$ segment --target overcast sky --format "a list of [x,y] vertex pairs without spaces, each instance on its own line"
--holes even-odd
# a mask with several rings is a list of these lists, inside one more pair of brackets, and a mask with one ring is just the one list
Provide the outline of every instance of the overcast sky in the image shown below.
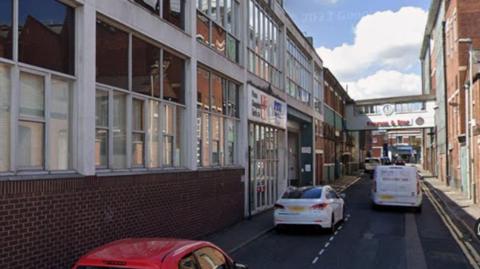
[[316,48],[324,63],[337,77],[344,87],[348,86],[349,94],[355,99],[363,99],[392,96],[420,94],[421,89],[420,65],[418,60],[425,27],[430,0],[284,0],[286,9],[307,36],[313,36]]

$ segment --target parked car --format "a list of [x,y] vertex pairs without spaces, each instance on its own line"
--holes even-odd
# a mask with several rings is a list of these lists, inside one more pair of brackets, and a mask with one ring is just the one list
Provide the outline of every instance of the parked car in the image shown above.
[[370,174],[374,174],[373,173],[375,169],[378,165],[381,165],[381,159],[379,158],[366,158],[365,161],[365,172]]
[[74,269],[115,269],[119,268],[138,269],[240,269],[244,269],[248,266],[236,263],[223,251],[213,244],[208,242],[160,238],[142,238],[138,239],[125,239],[112,242],[91,251],[85,255],[75,264]]
[[337,224],[344,219],[345,211],[345,207],[344,194],[338,195],[331,186],[315,187],[310,187],[297,188],[293,187],[289,188],[277,202],[274,206],[274,221],[275,227],[279,229],[287,225],[312,225],[324,228],[334,232]]
[[382,157],[381,160],[381,165],[392,165],[392,163],[389,157]]
[[371,195],[372,203],[374,207],[381,206],[399,206],[414,207],[419,213],[421,210],[423,197],[420,185],[421,176],[419,174],[416,167],[406,166],[378,166],[375,171]]

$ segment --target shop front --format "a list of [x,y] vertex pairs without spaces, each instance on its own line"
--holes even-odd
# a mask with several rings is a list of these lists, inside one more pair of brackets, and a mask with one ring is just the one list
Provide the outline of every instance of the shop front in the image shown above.
[[278,194],[284,190],[286,186],[286,182],[284,174],[286,138],[285,134],[287,118],[287,108],[286,104],[278,99],[273,97],[250,85],[248,91],[248,116],[249,122],[248,126],[249,144],[249,184],[248,188],[249,212],[253,214],[260,212],[273,206],[278,197]]

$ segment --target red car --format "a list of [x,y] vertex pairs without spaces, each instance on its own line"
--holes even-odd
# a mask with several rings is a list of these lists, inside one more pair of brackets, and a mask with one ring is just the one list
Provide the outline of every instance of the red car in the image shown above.
[[115,241],[95,249],[82,257],[75,265],[73,269],[146,269],[244,269],[248,266],[236,263],[223,251],[216,246],[209,242],[159,238],[143,238],[141,239],[126,239]]

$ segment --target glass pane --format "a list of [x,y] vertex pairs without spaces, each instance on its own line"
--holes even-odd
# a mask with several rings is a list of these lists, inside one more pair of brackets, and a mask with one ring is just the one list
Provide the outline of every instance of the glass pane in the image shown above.
[[211,25],[213,26],[212,31],[212,44],[213,46],[220,54],[225,55],[226,41],[226,34],[224,30],[218,25],[214,23]]
[[99,20],[97,20],[96,35],[96,81],[102,83],[118,87],[124,89],[128,89],[128,50],[129,38],[127,33]]
[[212,105],[211,110],[220,113],[224,112],[223,111],[223,93],[224,85],[227,81],[218,76],[214,74],[212,74]]
[[142,166],[143,168],[144,164],[144,134],[139,134],[135,133],[133,134],[132,135],[132,166],[137,167]]
[[103,127],[107,128],[108,126],[108,92],[102,91],[98,91],[97,89],[96,94],[96,126],[99,127]]
[[144,101],[136,99],[133,99],[132,106],[132,130],[137,131],[143,131],[144,129],[144,111],[143,107],[144,105]]
[[235,122],[232,120],[225,120],[225,130],[226,150],[225,154],[226,156],[226,165],[230,165],[234,163],[234,155],[235,157],[234,147],[236,139],[235,136]]
[[198,68],[197,71],[197,100],[198,108],[202,109],[209,110],[210,102],[210,94],[209,90],[210,84],[210,73],[202,68]]
[[163,18],[173,24],[182,29],[184,29],[184,24],[185,4],[185,0],[163,0]]
[[209,140],[209,135],[210,131],[209,130],[209,114],[205,113],[203,114],[202,115],[202,144],[201,148],[202,156],[202,166],[209,166],[210,164]]
[[17,167],[21,169],[43,169],[44,159],[44,124],[40,123],[24,121],[19,121],[18,132],[18,140],[16,149],[17,157]]
[[159,13],[159,1],[155,0],[133,0],[149,10],[153,13],[158,15]]
[[96,160],[96,166],[99,167],[107,167],[108,165],[108,131],[106,130],[101,129],[97,129],[96,132],[95,152]]
[[184,91],[185,69],[185,64],[184,60],[164,50],[163,66],[164,70],[164,78],[163,83],[164,87],[163,90],[164,99],[175,102],[180,103],[184,103]]
[[173,166],[173,137],[171,136],[164,136],[163,141],[163,158],[164,166]]
[[232,11],[232,1],[235,1],[233,0],[226,0],[227,4],[226,2],[226,23],[225,27],[229,32],[233,32],[232,25],[232,20],[233,16]]
[[196,34],[197,41],[199,41],[208,45],[209,43],[210,45],[209,30],[209,18],[199,13],[197,13],[197,36]]
[[150,104],[149,117],[148,116],[149,124],[149,139],[148,143],[149,153],[149,167],[153,168],[160,166],[159,155],[160,157],[159,144],[159,137],[160,132],[159,121],[159,103],[151,100]]
[[126,105],[126,98],[124,94],[114,93],[113,102],[113,151],[113,168],[126,168]]
[[174,107],[170,105],[166,105],[165,108],[165,125],[163,131],[163,133],[169,135],[173,135],[174,133],[174,126],[175,122],[174,115],[175,107]]
[[238,117],[238,86],[232,82],[229,83],[228,92],[229,92],[228,97],[228,115],[232,117]]
[[74,47],[75,41],[74,37],[75,29],[75,23],[74,8],[68,6],[58,1],[52,0],[46,0],[42,1],[34,0],[19,0],[19,34],[18,38],[19,46],[19,61],[38,66],[69,74],[74,74]]
[[12,16],[13,12],[12,8],[12,0],[6,0],[4,1],[0,1],[0,57],[12,59],[12,40],[13,36],[12,27]]
[[180,166],[182,158],[182,150],[181,152],[182,146],[182,133],[183,127],[183,112],[184,112],[183,108],[181,108],[177,107],[176,116],[176,132],[175,137],[176,135],[175,144],[175,159],[174,166]]
[[146,95],[150,95],[154,94],[155,97],[160,97],[159,67],[160,57],[160,49],[149,43],[133,36],[132,41],[132,87],[133,91]]
[[197,137],[197,166],[201,166],[202,156],[202,127],[203,129],[202,122],[202,113],[198,112],[200,113],[197,113],[196,135]]
[[236,39],[229,35],[227,35],[227,57],[231,60],[235,62],[238,62],[237,52],[238,50],[238,43]]
[[52,90],[51,94],[49,132],[49,170],[67,170],[69,167],[70,123],[71,91],[71,83],[60,80],[52,79]]
[[223,165],[223,147],[224,143],[223,126],[223,118],[215,116],[211,116],[212,132],[212,164],[221,165]]
[[8,67],[4,65],[0,65],[0,139],[0,171],[5,171],[9,170],[10,162],[9,153],[10,155],[10,93],[11,89],[10,76],[10,72]]
[[20,73],[20,115],[39,117],[44,118],[44,81],[43,77],[25,73]]

